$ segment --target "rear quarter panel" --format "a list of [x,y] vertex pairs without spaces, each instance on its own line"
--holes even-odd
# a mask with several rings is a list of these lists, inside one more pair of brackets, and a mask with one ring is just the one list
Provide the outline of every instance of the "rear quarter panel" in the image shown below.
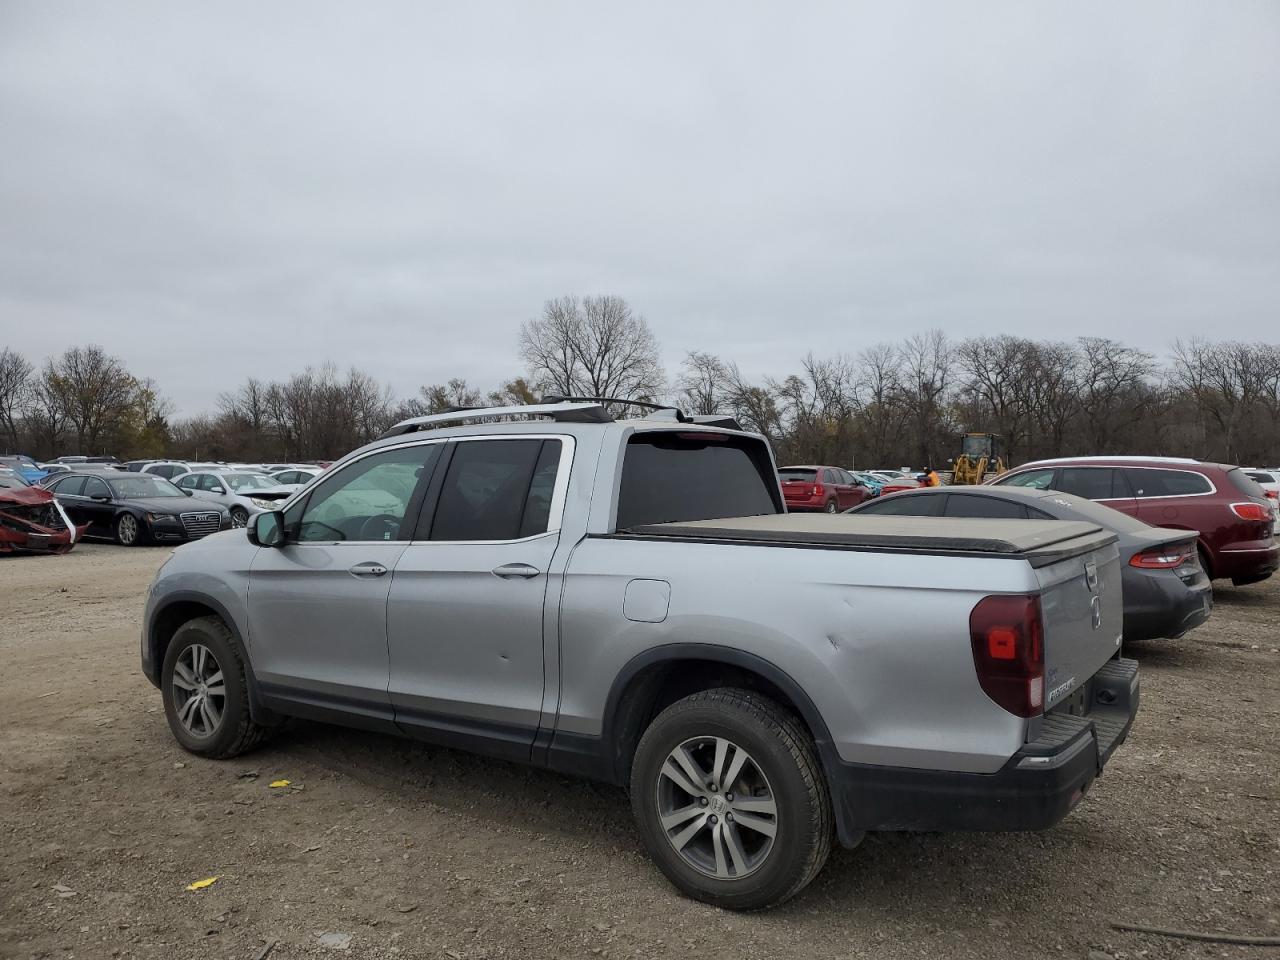
[[[611,684],[632,658],[654,647],[679,643],[715,644],[748,652],[776,666],[807,693],[825,722],[840,758],[852,762],[971,772],[997,771],[1024,741],[1027,724],[994,704],[977,685],[968,632],[970,610],[981,597],[994,593],[1034,591],[1039,586],[1031,566],[1019,559],[951,557],[596,537],[579,542],[569,562],[561,600],[559,730],[598,737]],[[670,610],[662,622],[635,622],[622,614],[627,584],[637,578],[670,582]]]

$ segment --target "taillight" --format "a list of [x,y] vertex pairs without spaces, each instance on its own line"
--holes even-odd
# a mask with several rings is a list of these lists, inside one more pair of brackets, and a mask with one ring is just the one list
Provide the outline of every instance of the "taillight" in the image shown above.
[[1268,506],[1252,501],[1232,503],[1229,508],[1240,519],[1248,521],[1264,521],[1272,519],[1272,514]]
[[999,706],[1020,717],[1030,717],[1042,712],[1044,704],[1044,668],[1043,627],[1039,597],[1026,595],[998,595],[985,597],[973,609],[970,616],[971,645],[977,674],[982,690]]
[[1170,569],[1175,568],[1189,561],[1193,554],[1191,546],[1187,544],[1179,544],[1152,548],[1134,554],[1129,562],[1132,567],[1151,569]]
[[825,491],[824,487],[820,484],[815,484],[812,489],[812,497],[820,497],[824,495]]
[[1265,494],[1268,498],[1276,500],[1280,500],[1280,491],[1276,490],[1264,490]]

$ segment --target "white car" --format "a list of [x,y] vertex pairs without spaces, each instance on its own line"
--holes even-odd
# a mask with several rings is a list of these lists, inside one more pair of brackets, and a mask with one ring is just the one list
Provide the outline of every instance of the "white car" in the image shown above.
[[1242,468],[1245,475],[1262,487],[1266,495],[1271,502],[1274,514],[1280,519],[1280,471],[1262,468],[1247,468]]
[[245,527],[251,515],[278,508],[279,504],[299,489],[298,484],[283,484],[267,474],[253,471],[220,468],[215,470],[196,471],[182,475],[174,481],[181,489],[190,490],[201,498],[223,504],[229,509],[233,527]]
[[281,483],[286,484],[305,485],[323,472],[318,468],[306,468],[298,467],[274,471],[270,474]]

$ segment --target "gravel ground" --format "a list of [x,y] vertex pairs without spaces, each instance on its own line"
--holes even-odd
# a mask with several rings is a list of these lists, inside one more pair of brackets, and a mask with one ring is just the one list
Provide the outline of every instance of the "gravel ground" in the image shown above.
[[[1143,707],[1133,732],[1081,806],[1056,829],[1035,835],[874,834],[856,851],[839,850],[807,893],[774,912],[735,916],[675,895],[642,852],[621,793],[540,771],[386,737],[296,722],[253,754],[225,763],[185,755],[168,733],[158,695],[138,671],[138,633],[145,589],[168,550],[88,545],[63,556],[0,559],[0,957],[255,958],[273,940],[272,960],[305,957],[652,957],[1083,958],[1280,957],[1280,949],[1194,943],[1111,930],[1111,920],[1280,937],[1280,634],[1280,582],[1219,590],[1212,620],[1181,641],[1131,648],[1144,667]],[[185,885],[213,875],[218,882],[194,893]]]

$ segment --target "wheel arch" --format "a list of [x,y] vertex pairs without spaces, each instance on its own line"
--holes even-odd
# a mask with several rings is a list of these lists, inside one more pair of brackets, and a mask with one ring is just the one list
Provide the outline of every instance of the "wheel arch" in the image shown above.
[[744,687],[770,697],[797,716],[815,743],[825,768],[831,744],[830,732],[815,704],[798,682],[778,666],[758,656],[739,649],[704,643],[673,643],[646,650],[628,661],[613,681],[606,705],[602,728],[602,746],[608,753],[607,773],[613,782],[625,785],[629,778],[631,762],[639,739],[653,718],[670,704],[697,691],[726,686]]
[[177,630],[192,620],[210,616],[216,617],[225,625],[239,649],[244,662],[251,719],[262,725],[271,725],[279,722],[279,716],[262,704],[257,683],[248,654],[247,646],[236,622],[224,605],[217,600],[206,595],[193,592],[175,592],[167,597],[164,603],[151,614],[147,627],[148,656],[154,676],[147,674],[154,685],[160,686],[162,665],[168,646]]

